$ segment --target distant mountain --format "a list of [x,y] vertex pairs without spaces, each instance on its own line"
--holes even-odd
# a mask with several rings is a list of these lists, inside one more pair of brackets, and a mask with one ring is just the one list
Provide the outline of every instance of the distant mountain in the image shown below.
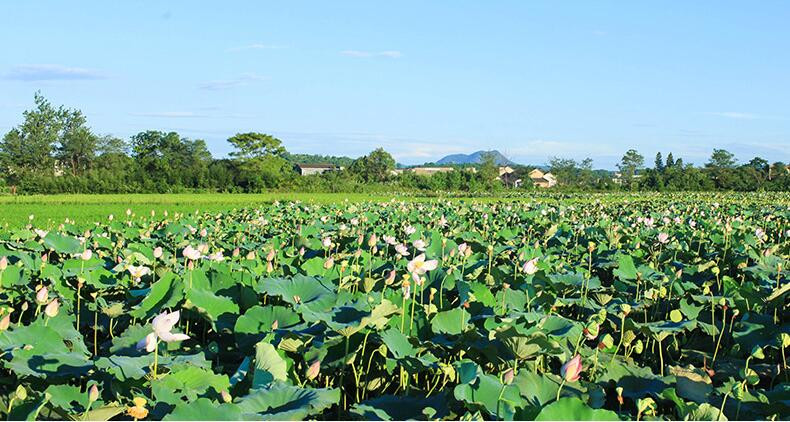
[[480,150],[471,154],[454,154],[446,156],[436,162],[436,164],[446,165],[453,164],[477,164],[482,163],[483,155],[487,153],[491,153],[494,155],[496,163],[499,165],[511,165],[516,164],[509,160],[497,150],[487,151]]

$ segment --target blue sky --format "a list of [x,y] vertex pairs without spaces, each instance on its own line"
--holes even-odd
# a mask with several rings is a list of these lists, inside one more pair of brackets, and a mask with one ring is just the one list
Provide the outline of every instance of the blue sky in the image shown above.
[[21,1],[0,3],[0,132],[17,125],[37,89],[54,103],[83,109],[95,131],[126,137],[143,130],[175,130],[187,137],[205,139],[216,157],[228,153],[227,138],[237,132],[256,131],[276,134],[291,152],[360,156],[381,145],[404,164],[436,160],[446,154],[496,148],[520,163],[544,164],[551,156],[594,159],[595,167],[612,168],[628,147],[638,149],[650,164],[656,151],[671,152],[689,162],[704,163],[714,147],[727,148],[744,162],[756,155],[790,162],[790,1],[611,2],[607,1],[444,1],[163,2],[159,1],[111,2]]

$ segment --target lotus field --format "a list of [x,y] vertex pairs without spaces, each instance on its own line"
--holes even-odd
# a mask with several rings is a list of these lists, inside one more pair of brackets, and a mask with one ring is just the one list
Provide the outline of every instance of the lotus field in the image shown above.
[[261,419],[652,420],[790,419],[790,378],[786,349],[790,344],[789,280],[790,218],[787,197],[672,194],[639,201],[638,195],[577,201],[400,201],[318,204],[285,202],[214,213],[127,213],[95,223],[71,222],[0,229],[0,413],[9,419],[128,420]]

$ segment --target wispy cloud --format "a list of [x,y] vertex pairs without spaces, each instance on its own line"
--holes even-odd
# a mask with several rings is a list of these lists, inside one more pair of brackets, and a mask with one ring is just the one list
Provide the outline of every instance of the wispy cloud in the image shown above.
[[35,65],[19,65],[12,67],[10,71],[5,75],[5,79],[25,81],[45,81],[68,80],[97,80],[106,78],[102,73],[94,69],[83,68],[49,64],[37,64]]
[[151,112],[135,113],[131,113],[132,116],[141,117],[170,118],[202,118],[209,117],[206,115],[188,111],[166,111],[164,112]]
[[266,50],[285,49],[289,47],[286,45],[276,44],[258,43],[254,43],[248,45],[233,47],[226,50],[228,52],[236,52],[248,50]]
[[763,116],[756,114],[752,113],[740,112],[728,111],[730,112],[712,112],[704,113],[709,115],[727,118],[734,119],[751,120],[764,118],[767,116]]
[[264,80],[265,77],[253,74],[244,74],[236,78],[224,80],[218,80],[210,81],[199,84],[198,88],[202,90],[216,91],[219,90],[225,90],[248,85],[253,82]]
[[344,50],[340,52],[340,54],[348,57],[367,58],[381,57],[397,59],[395,58],[400,58],[404,55],[400,51],[394,50],[374,51],[352,50]]

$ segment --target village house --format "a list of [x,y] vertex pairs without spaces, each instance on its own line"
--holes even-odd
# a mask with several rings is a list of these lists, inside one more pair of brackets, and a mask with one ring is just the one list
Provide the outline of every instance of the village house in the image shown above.
[[319,174],[329,171],[343,170],[343,167],[340,167],[333,164],[296,164],[296,168],[300,175],[305,176]]
[[418,175],[425,175],[429,176],[438,173],[447,172],[451,172],[455,170],[451,167],[416,167],[409,169],[413,172]]
[[557,182],[556,178],[549,172],[543,172],[539,169],[534,169],[528,174],[534,186],[542,188],[547,188],[555,186]]

